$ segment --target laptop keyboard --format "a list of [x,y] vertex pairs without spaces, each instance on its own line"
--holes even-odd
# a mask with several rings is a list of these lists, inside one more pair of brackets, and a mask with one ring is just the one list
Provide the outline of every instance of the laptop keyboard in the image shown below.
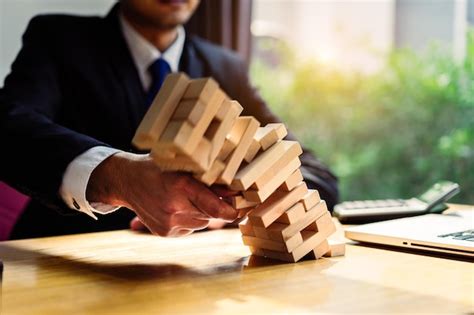
[[401,207],[407,205],[406,201],[402,199],[386,199],[382,200],[377,200],[355,201],[343,202],[344,208],[344,209],[351,210],[365,209],[376,208]]
[[457,240],[471,241],[474,242],[474,230],[467,230],[465,231],[451,233],[443,235],[439,235],[439,237],[447,238],[451,238]]

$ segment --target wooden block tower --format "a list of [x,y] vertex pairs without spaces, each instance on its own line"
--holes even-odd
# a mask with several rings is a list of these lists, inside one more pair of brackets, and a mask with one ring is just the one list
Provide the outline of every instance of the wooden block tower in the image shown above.
[[132,142],[135,147],[141,150],[151,150],[151,157],[163,171],[187,171],[192,173],[195,178],[208,185],[217,183],[227,185],[232,189],[240,193],[232,199],[233,208],[239,209],[241,217],[248,216],[239,226],[244,244],[248,246],[253,254],[291,262],[295,262],[306,256],[317,259],[323,256],[338,256],[344,254],[344,243],[328,243],[328,238],[336,229],[324,201],[320,199],[318,192],[307,188],[300,170],[302,149],[299,142],[284,140],[287,130],[283,124],[275,123],[260,127],[260,123],[253,117],[240,115],[243,109],[239,103],[230,99],[212,78],[190,79],[183,73],[175,73],[168,76],[137,130]]

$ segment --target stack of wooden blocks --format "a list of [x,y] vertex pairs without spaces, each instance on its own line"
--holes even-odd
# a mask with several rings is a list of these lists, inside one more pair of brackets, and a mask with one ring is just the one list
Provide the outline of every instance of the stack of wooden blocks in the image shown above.
[[336,229],[324,201],[320,199],[318,192],[307,188],[300,170],[302,149],[298,142],[283,140],[288,132],[283,124],[276,123],[260,127],[260,123],[253,117],[240,115],[243,109],[239,103],[229,99],[212,78],[190,79],[184,74],[176,73],[168,76],[137,130],[133,142],[134,146],[141,150],[151,150],[151,155],[159,167],[165,171],[187,171],[192,173],[195,178],[208,185],[223,184],[240,193],[231,200],[235,209],[239,209],[241,217],[248,217],[239,224],[244,244],[248,246],[253,254],[291,262],[295,262],[306,256],[317,259],[323,256],[343,256],[345,249],[343,242],[329,242],[328,238]]

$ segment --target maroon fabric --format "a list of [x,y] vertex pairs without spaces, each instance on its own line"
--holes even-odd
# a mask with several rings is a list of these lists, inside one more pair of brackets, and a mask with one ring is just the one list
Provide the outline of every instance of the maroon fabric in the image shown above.
[[18,192],[9,186],[2,182],[0,182],[0,240],[7,240],[14,225],[17,219],[22,212],[24,210],[30,199],[26,196]]

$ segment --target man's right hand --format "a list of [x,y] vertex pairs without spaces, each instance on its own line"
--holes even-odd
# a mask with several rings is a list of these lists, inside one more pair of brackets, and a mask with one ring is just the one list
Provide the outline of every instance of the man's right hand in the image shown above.
[[115,154],[104,161],[94,170],[89,180],[87,191],[87,201],[92,202],[100,202],[116,206],[124,206],[135,212],[140,219],[152,233],[162,236],[182,236],[207,227],[210,219],[215,218],[231,222],[237,218],[238,212],[208,188],[187,174],[178,172],[162,172],[154,163],[149,155],[140,155],[125,152]]

